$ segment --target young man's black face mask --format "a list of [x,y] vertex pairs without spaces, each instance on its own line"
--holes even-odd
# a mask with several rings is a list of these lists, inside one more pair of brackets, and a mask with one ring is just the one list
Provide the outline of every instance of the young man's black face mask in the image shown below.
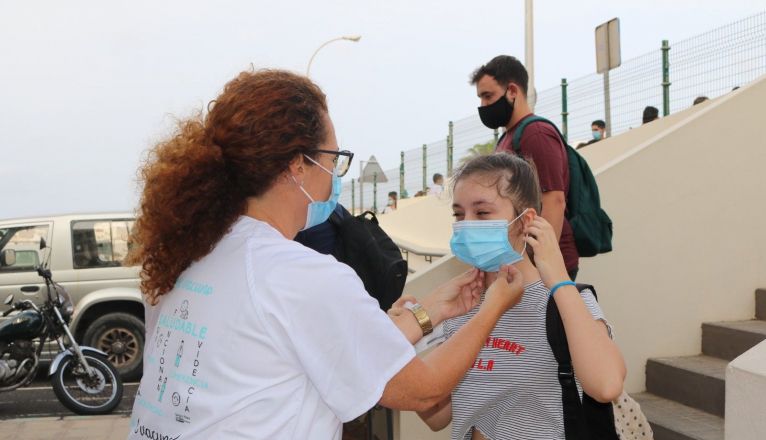
[[506,126],[510,121],[514,108],[514,103],[507,100],[505,92],[494,103],[484,106],[478,107],[479,116],[484,125],[491,129],[495,129]]

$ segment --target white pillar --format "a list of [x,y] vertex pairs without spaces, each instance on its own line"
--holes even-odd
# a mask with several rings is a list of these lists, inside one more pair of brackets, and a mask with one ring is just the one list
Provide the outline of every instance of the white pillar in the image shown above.
[[533,13],[533,0],[525,0],[525,66],[529,76],[528,89],[528,101],[531,108],[533,111],[536,101],[536,94],[534,78],[534,36]]

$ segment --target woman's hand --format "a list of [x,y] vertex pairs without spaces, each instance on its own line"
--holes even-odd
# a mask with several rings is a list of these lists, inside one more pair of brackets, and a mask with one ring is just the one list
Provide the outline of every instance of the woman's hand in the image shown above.
[[479,303],[484,284],[482,273],[477,269],[472,269],[450,280],[437,288],[425,298],[420,301],[411,295],[402,295],[387,312],[389,316],[405,335],[410,342],[415,343],[422,337],[422,331],[412,312],[405,308],[405,302],[420,303],[431,320],[432,326],[436,326],[446,319],[464,314],[473,308]]
[[479,303],[484,287],[484,278],[481,271],[475,268],[455,277],[436,288],[433,292],[421,301],[421,303],[428,313],[434,325],[436,325],[444,320],[457,316],[463,315],[472,309]]
[[549,288],[559,282],[569,280],[569,276],[567,272],[556,235],[552,225],[541,216],[535,216],[534,220],[525,228],[525,241],[534,249],[534,261],[543,282]]
[[513,307],[520,302],[524,291],[523,286],[522,276],[518,269],[511,265],[501,266],[497,278],[487,290],[482,308],[491,308],[501,314]]

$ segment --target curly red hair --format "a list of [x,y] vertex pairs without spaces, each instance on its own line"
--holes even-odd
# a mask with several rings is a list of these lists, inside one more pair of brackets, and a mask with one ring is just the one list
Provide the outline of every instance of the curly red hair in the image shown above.
[[194,262],[208,254],[246,208],[247,198],[260,196],[269,189],[277,177],[287,169],[290,161],[300,154],[316,156],[311,152],[326,140],[327,132],[324,116],[327,112],[326,98],[322,91],[306,77],[279,70],[263,70],[241,73],[226,85],[222,93],[212,104],[207,116],[197,115],[180,123],[177,131],[171,138],[157,144],[140,170],[140,177],[143,187],[138,217],[132,235],[133,248],[127,262],[141,265],[141,288],[150,304],[156,304],[160,297],[171,290],[180,274]]

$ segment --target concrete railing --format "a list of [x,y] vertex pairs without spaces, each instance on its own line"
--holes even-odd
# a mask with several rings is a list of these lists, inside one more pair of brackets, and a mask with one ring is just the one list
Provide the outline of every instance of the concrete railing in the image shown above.
[[[378,216],[381,227],[386,230],[398,246],[404,250],[419,255],[434,257],[440,257],[446,255],[449,251],[449,238],[451,234],[451,199],[433,196],[421,197],[401,200],[396,211]],[[443,237],[447,237],[446,242]]]
[[766,438],[766,397],[766,345],[765,340],[731,362],[727,368],[726,375],[726,402],[725,435],[726,440],[743,440],[762,439]]

